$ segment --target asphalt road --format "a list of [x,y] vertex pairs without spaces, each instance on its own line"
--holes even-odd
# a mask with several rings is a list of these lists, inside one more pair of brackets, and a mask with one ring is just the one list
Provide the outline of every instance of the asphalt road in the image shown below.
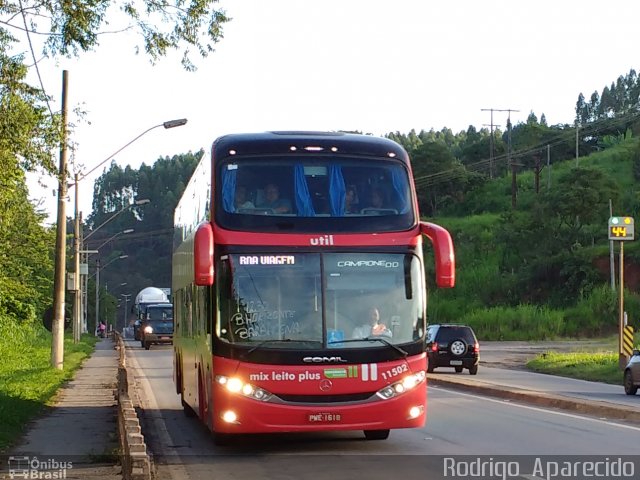
[[[144,410],[142,414],[143,433],[154,458],[157,478],[178,479],[224,479],[241,478],[290,479],[307,478],[350,479],[362,475],[370,479],[401,475],[405,478],[443,478],[443,460],[451,455],[487,456],[496,460],[503,455],[530,455],[524,461],[531,460],[531,455],[637,455],[640,427],[534,407],[435,386],[429,386],[428,420],[425,429],[394,430],[387,441],[365,441],[361,432],[284,435],[262,435],[242,438],[228,447],[215,446],[208,430],[195,419],[185,417],[172,382],[172,347],[154,347],[146,352],[133,342],[128,342],[129,365],[135,369],[139,393]],[[528,378],[525,374],[516,381],[526,386]],[[516,376],[525,372],[506,372]]]

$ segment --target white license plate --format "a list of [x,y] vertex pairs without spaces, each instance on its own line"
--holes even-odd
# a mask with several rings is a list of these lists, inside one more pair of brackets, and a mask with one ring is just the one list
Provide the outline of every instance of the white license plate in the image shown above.
[[452,360],[448,363],[453,366],[457,366],[462,365],[462,361],[460,360]]
[[341,422],[341,414],[329,413],[320,412],[318,413],[312,413],[308,414],[308,421],[311,423],[322,423]]

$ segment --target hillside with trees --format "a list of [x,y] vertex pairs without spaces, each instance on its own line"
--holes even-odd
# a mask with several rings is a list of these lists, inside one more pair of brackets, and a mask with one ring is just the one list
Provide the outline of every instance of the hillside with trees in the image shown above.
[[[637,216],[640,206],[637,184],[640,174],[638,78],[634,70],[586,101],[581,93],[576,104],[577,125],[548,125],[544,116],[531,112],[525,122],[492,131],[471,127],[455,134],[449,129],[405,133],[391,132],[387,136],[403,145],[411,156],[422,216],[446,226],[452,232],[457,250],[458,284],[452,291],[431,290],[429,308],[430,321],[465,321],[479,325],[487,338],[593,335],[608,333],[615,324],[616,299],[608,276],[606,226],[611,201],[614,214]],[[101,253],[89,257],[90,279],[88,289],[89,319],[94,319],[95,263],[100,258],[100,314],[120,327],[127,314],[117,302],[149,285],[170,287],[173,210],[202,152],[166,156],[136,169],[113,162],[94,185],[92,214],[82,222],[87,249],[98,249]],[[51,159],[33,154],[27,135],[14,130],[0,146],[1,178],[0,206],[5,213],[0,221],[0,314],[5,319],[39,318],[51,301],[54,233],[41,226],[42,215],[28,202],[23,173],[37,164],[55,171]],[[54,147],[56,123],[33,104],[33,125]],[[640,315],[640,302],[632,291],[627,297],[632,322]],[[30,97],[18,89],[9,99],[16,105],[29,105]],[[635,262],[637,248],[631,242],[626,258]]]

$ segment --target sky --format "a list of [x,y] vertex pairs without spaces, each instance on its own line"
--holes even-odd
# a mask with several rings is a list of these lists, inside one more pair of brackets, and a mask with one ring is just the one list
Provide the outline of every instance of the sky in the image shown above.
[[[96,50],[74,59],[41,62],[40,73],[46,91],[53,97],[52,108],[60,110],[63,69],[68,71],[68,108],[85,110],[84,119],[70,113],[69,119],[74,125],[70,140],[75,146],[70,159],[81,173],[107,162],[79,183],[79,206],[85,219],[90,214],[94,180],[108,167],[113,154],[142,133],[147,132],[112,158],[120,166],[152,165],[158,158],[209,149],[216,137],[230,133],[276,130],[355,130],[376,135],[390,133],[449,128],[456,133],[473,125],[478,129],[488,126],[492,118],[486,109],[511,109],[512,123],[524,122],[531,111],[539,117],[544,113],[548,124],[574,123],[576,99],[581,92],[587,97],[633,69],[640,70],[637,33],[640,4],[637,0],[584,0],[579,2],[540,0],[283,0],[220,0],[218,5],[233,19],[224,26],[224,37],[207,59],[194,56],[197,72],[185,72],[176,53],[152,66],[147,57],[133,50],[139,39],[130,33],[103,36]],[[57,181],[54,177],[29,175],[30,198],[49,214],[49,222],[55,222]],[[176,118],[188,118],[188,125],[168,130],[152,127]],[[506,129],[507,113],[494,111],[493,124]],[[66,207],[68,216],[73,216],[73,192]]]

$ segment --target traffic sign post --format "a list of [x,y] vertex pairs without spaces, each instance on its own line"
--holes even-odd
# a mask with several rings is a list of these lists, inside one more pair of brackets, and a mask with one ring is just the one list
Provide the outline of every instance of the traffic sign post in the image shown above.
[[627,216],[622,216],[618,217],[610,217],[608,223],[608,236],[609,240],[620,241],[619,268],[619,360],[619,367],[623,371],[628,361],[628,357],[625,353],[624,342],[624,332],[625,328],[624,313],[624,242],[634,240],[634,218]]

